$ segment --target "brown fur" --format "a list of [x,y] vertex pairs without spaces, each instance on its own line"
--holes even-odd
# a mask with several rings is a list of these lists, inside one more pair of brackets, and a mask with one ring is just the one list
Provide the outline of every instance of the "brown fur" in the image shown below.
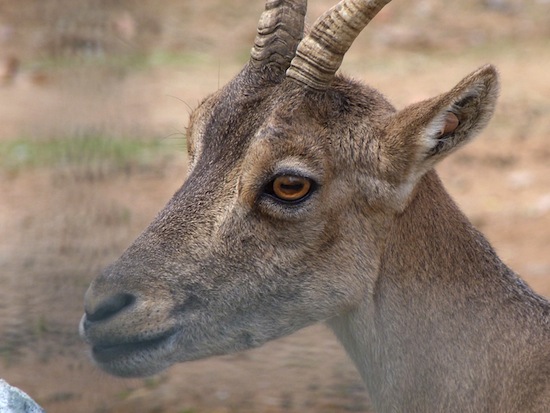
[[[88,289],[80,330],[100,368],[120,376],[152,375],[174,363],[248,349],[293,332],[314,322],[326,321],[345,346],[366,381],[373,402],[380,412],[481,412],[544,412],[550,405],[550,304],[533,292],[500,261],[484,237],[472,227],[446,193],[431,167],[483,129],[492,114],[498,91],[498,77],[494,67],[486,66],[468,76],[449,92],[397,112],[376,90],[338,76],[326,91],[313,91],[289,78],[263,77],[250,65],[220,91],[206,99],[192,115],[188,134],[191,165],[187,180],[153,222],[116,262],[102,273]],[[313,181],[314,191],[305,200],[294,204],[279,203],[265,188],[279,174],[306,176]]]

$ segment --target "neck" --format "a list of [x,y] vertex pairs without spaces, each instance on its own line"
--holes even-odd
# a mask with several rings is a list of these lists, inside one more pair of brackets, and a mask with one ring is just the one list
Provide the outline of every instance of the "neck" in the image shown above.
[[540,348],[541,357],[547,357],[543,363],[550,369],[548,346],[550,335],[547,303],[537,296],[500,261],[485,238],[473,228],[446,193],[434,172],[430,172],[419,184],[417,193],[405,211],[397,217],[389,233],[377,280],[372,291],[357,308],[328,322],[358,367],[369,389],[369,393],[378,411],[483,411],[490,405],[492,397],[497,411],[511,386],[518,387],[514,382],[517,372],[533,364],[531,355]]

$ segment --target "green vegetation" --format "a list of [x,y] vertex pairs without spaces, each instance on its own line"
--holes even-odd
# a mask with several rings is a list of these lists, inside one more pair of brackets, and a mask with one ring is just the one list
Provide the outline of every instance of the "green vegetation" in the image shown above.
[[[174,66],[179,67],[200,66],[212,64],[215,60],[210,56],[204,53],[192,51],[178,52],[160,49],[148,53],[140,52],[116,54],[118,55],[82,56],[77,57],[69,56],[41,57],[25,63],[25,69],[38,69],[53,72],[70,69],[92,68],[98,70],[104,69],[119,72],[121,71],[125,73],[135,71],[146,70],[155,67],[165,67]],[[246,54],[250,53],[247,47]]]
[[[166,156],[170,153],[176,153],[177,149],[172,147],[164,140],[148,140],[117,138],[111,138],[101,134],[89,134],[75,137],[62,137],[42,140],[23,138],[0,142],[0,170],[9,171],[18,171],[25,168],[46,167],[89,167],[113,169],[126,169],[132,166],[143,166],[151,163],[160,157]],[[182,145],[180,140],[178,146]]]
[[135,389],[127,388],[125,389],[124,389],[117,394],[118,399],[121,400],[127,400],[132,394],[134,390]]

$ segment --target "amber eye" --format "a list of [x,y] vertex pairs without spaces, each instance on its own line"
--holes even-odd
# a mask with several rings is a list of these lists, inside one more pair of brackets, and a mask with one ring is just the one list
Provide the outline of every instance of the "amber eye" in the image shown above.
[[312,191],[312,181],[309,179],[304,177],[291,175],[282,175],[275,178],[272,182],[271,187],[269,192],[278,199],[287,202],[292,202],[304,199]]

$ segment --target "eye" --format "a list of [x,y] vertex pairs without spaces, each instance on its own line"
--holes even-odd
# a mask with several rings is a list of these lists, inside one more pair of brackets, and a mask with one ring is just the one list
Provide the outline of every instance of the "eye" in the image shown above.
[[312,192],[314,185],[313,181],[310,179],[305,177],[292,175],[282,175],[277,177],[267,186],[266,191],[267,193],[281,201],[289,203],[296,202],[303,200]]

